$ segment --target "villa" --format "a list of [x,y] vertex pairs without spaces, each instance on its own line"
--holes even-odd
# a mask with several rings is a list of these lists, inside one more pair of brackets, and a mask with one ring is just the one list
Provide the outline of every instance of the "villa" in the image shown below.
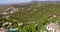
[[60,32],[59,26],[58,25],[54,23],[51,23],[47,25],[46,29],[52,32]]
[[7,32],[7,29],[1,28],[0,27],[0,32]]

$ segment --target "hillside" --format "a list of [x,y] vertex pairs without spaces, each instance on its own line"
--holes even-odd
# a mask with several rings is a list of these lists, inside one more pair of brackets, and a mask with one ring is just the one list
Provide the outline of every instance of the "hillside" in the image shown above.
[[[54,3],[54,4],[51,3],[51,4],[47,4],[48,2],[43,4],[43,5],[42,2],[38,2],[38,3],[35,2],[35,3],[34,2],[33,3],[27,4],[26,5],[16,5],[16,4],[15,5],[7,6],[7,7],[5,6],[5,8],[3,7],[4,8],[3,11],[4,12],[4,9],[7,9],[7,7],[9,8],[9,7],[13,7],[19,10],[18,11],[12,14],[8,14],[8,15],[2,15],[0,16],[0,26],[1,26],[7,29],[9,29],[9,28],[18,28],[19,29],[13,32],[45,32],[46,31],[46,32],[50,32],[50,31],[48,31],[45,27],[47,24],[49,24],[49,23],[54,23],[57,22],[60,25],[59,23],[60,23],[60,4],[59,3]],[[1,24],[4,24],[6,22],[12,23],[12,25],[9,26],[8,24],[7,26],[3,26]],[[9,16],[8,18],[7,16]],[[2,6],[1,6],[2,7]],[[1,11],[1,10],[0,10]],[[10,10],[9,10],[10,11]],[[6,17],[7,17],[7,18]]]

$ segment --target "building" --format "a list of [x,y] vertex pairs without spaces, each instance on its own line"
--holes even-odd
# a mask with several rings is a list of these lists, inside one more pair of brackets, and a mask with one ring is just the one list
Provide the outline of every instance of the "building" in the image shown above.
[[0,28],[0,32],[7,32],[7,30],[3,28]]
[[46,28],[48,30],[52,32],[60,32],[59,26],[58,25],[54,23],[51,23],[47,25]]

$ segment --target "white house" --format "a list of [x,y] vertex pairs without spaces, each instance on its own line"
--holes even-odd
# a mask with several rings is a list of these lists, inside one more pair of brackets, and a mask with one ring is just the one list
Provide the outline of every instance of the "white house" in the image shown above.
[[58,25],[54,23],[51,23],[47,25],[46,28],[48,30],[52,32],[60,32],[59,26]]
[[7,30],[3,28],[0,28],[0,32],[7,32]]

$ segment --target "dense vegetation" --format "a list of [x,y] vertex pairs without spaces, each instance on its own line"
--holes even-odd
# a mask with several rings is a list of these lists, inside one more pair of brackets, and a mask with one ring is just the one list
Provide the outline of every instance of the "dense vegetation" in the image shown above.
[[[11,15],[9,19],[3,18],[1,15],[0,19],[1,17],[0,22],[1,20],[0,24],[4,22],[8,22],[6,21],[11,22],[15,25],[10,26],[13,28],[18,28],[20,29],[14,32],[45,32],[43,31],[50,32],[46,30],[45,26],[50,23],[53,22],[59,22],[60,24],[59,20],[60,22],[60,5],[58,4],[31,4],[31,5],[20,7],[21,6],[15,8],[19,8],[19,11]],[[23,23],[23,24],[19,26],[20,25],[17,25],[21,23]],[[56,17],[54,17],[55,14]],[[8,27],[7,26],[7,28],[8,28]]]

